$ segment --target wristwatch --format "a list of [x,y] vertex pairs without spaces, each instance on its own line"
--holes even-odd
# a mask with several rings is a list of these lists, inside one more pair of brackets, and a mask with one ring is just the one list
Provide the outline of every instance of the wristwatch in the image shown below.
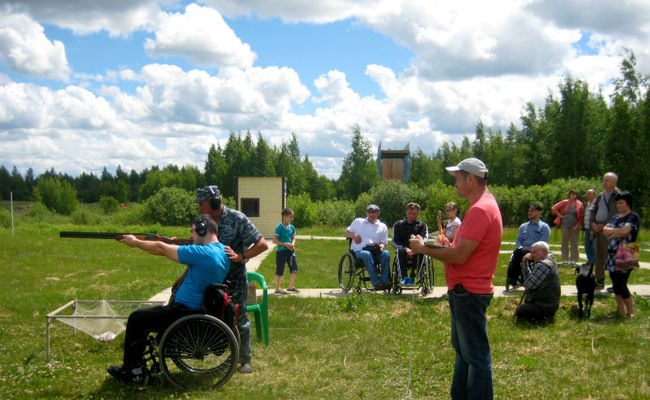
[[242,264],[247,262],[248,260],[245,256],[243,252],[241,253],[240,254],[242,258],[241,264],[242,262]]

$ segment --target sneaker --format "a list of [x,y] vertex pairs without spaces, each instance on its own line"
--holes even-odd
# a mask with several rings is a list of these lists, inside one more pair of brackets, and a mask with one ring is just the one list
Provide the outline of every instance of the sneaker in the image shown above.
[[239,371],[239,372],[249,374],[247,373],[252,373],[252,367],[250,363],[243,363],[240,368]]
[[407,285],[408,279],[409,278],[403,278],[400,283],[400,285]]
[[294,288],[287,289],[287,292],[300,293],[300,290],[299,289],[294,287]]
[[600,290],[604,289],[604,283],[597,282],[596,285],[596,290]]
[[282,289],[278,289],[277,291],[276,289],[274,293],[277,294],[287,294],[288,292],[286,290]]
[[614,290],[613,285],[612,287],[609,287],[605,290],[610,293],[614,293]]
[[635,319],[635,314],[627,314],[626,318],[629,319]]
[[410,285],[414,285],[414,278],[410,277],[411,278],[407,278],[407,284]]
[[110,375],[119,380],[125,382],[142,382],[142,374],[135,374],[130,370],[126,370],[120,366],[111,366],[106,370]]

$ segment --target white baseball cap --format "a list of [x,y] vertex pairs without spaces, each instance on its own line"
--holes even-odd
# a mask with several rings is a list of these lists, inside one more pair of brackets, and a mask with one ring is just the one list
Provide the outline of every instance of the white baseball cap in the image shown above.
[[446,170],[451,173],[459,171],[464,171],[472,174],[483,179],[487,179],[488,171],[484,163],[480,160],[476,158],[468,158],[461,161],[457,166],[446,167]]

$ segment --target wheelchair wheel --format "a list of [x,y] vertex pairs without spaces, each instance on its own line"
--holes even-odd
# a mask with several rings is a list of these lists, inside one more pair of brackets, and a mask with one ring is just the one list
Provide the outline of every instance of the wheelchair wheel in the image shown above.
[[434,283],[434,272],[432,259],[429,257],[425,257],[424,263],[418,272],[419,284],[421,291],[422,296],[426,296],[433,291]]
[[352,287],[354,283],[356,272],[356,261],[352,254],[348,252],[343,255],[340,261],[339,266],[338,273],[339,285],[341,289],[345,292],[349,292]]
[[184,317],[173,323],[165,332],[162,337],[159,348],[159,360],[162,372],[169,381],[176,387],[182,389],[195,390],[219,387],[228,381],[236,370],[239,358],[239,346],[235,335],[230,328],[218,319],[208,315],[197,314]]

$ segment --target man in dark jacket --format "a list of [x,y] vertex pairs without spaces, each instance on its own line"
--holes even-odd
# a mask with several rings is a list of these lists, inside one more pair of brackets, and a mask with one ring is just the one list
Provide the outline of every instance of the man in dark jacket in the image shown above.
[[428,227],[425,222],[418,220],[420,210],[420,206],[416,203],[408,203],[406,213],[407,218],[396,222],[393,227],[392,242],[393,246],[397,249],[397,257],[399,265],[399,271],[402,285],[409,284],[414,284],[414,277],[407,276],[407,265],[408,261],[413,261],[416,263],[411,263],[412,266],[420,266],[422,255],[416,255],[411,251],[409,241],[412,235],[420,235],[425,241],[428,237]]
[[[524,256],[522,262],[522,272],[525,280],[524,285],[525,291],[523,304],[517,307],[515,314],[516,318],[525,319],[531,321],[538,321],[551,320],[559,307],[561,292],[559,271],[558,271],[554,257],[550,252],[548,244],[542,241],[538,241],[532,245],[532,251]],[[531,260],[535,263],[532,267],[528,264]]]

